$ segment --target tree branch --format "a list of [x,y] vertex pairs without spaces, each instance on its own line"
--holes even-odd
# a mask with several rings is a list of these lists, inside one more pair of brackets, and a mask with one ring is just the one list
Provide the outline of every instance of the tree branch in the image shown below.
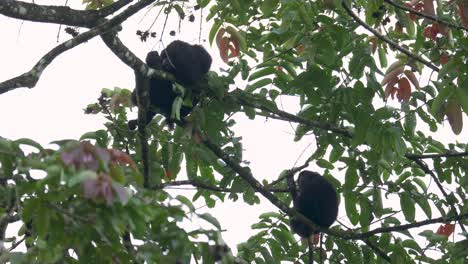
[[403,225],[388,227],[377,228],[373,230],[367,232],[361,233],[347,234],[342,238],[353,239],[361,239],[369,237],[381,233],[387,233],[397,231],[402,231],[423,226],[431,224],[440,223],[444,223],[452,221],[458,221],[468,219],[468,213],[465,213],[452,218],[448,217],[442,217],[431,219],[425,220],[418,222]]
[[9,0],[2,0],[0,3],[0,14],[13,18],[35,22],[61,24],[71,26],[85,27],[89,28],[95,26],[99,19],[103,18],[114,13],[134,0],[120,0],[100,10],[76,10],[66,6],[57,6],[41,5],[19,1]]
[[143,8],[151,4],[154,0],[143,0],[131,6],[121,13],[113,18],[81,34],[76,37],[65,42],[59,45],[50,51],[37,62],[35,66],[30,71],[9,80],[0,83],[0,95],[19,87],[26,87],[31,88],[35,86],[45,68],[60,54],[78,45],[89,40],[94,37],[112,29],[113,28],[119,25],[128,18]]
[[232,99],[242,105],[265,111],[273,114],[277,116],[276,118],[306,125],[315,128],[317,128],[333,132],[339,134],[348,138],[352,138],[352,133],[346,129],[337,127],[327,123],[323,123],[299,117],[293,114],[277,109],[272,109],[260,103],[252,103],[245,99],[244,97],[249,95],[239,89],[235,89],[231,94],[234,96],[231,96]]
[[420,12],[412,8],[394,2],[390,0],[384,0],[384,2],[388,3],[396,8],[404,10],[414,14],[418,16],[423,17],[425,18],[447,26],[453,28],[468,31],[468,29],[460,25],[454,24],[450,22],[442,20],[438,17],[429,15],[425,13]]
[[340,231],[320,228],[314,224],[308,219],[294,209],[289,207],[266,189],[264,186],[253,177],[249,170],[243,167],[233,160],[205,136],[200,132],[199,132],[202,137],[202,141],[205,146],[213,152],[216,156],[222,160],[235,172],[248,183],[252,186],[253,189],[260,193],[282,211],[291,217],[295,217],[308,226],[327,234],[345,239],[358,239],[362,240],[377,234],[410,229],[436,223],[442,223],[452,221],[458,221],[464,219],[468,219],[468,213],[462,214],[451,218],[449,217],[440,217],[438,218],[425,220],[409,224],[390,227],[377,228],[368,232],[360,233],[345,231]]
[[[447,192],[446,192],[438,178],[432,170],[430,170],[428,166],[422,161],[418,159],[410,159],[412,160],[419,165],[420,168],[427,174],[429,174],[436,184],[438,188],[444,196],[447,203],[449,203],[451,209],[458,217],[458,211],[455,206],[451,203],[449,202],[449,198]],[[462,231],[466,232],[466,230],[462,222],[460,221],[459,220],[459,224],[462,230]]]
[[201,136],[203,144],[210,150],[219,158],[222,160],[235,172],[244,180],[256,191],[260,193],[273,204],[277,207],[282,211],[291,217],[295,217],[312,229],[320,231],[334,236],[341,237],[340,233],[332,230],[322,228],[316,225],[303,215],[293,208],[289,208],[286,204],[266,189],[260,182],[255,179],[249,170],[243,167],[227,155],[207,137],[199,131],[198,132]]
[[342,1],[342,5],[343,7],[346,11],[354,20],[356,22],[362,26],[373,34],[378,38],[383,41],[387,43],[392,47],[400,51],[409,57],[415,60],[420,62],[433,70],[439,73],[439,69],[434,65],[430,62],[414,54],[408,50],[402,47],[387,37],[381,34],[377,31],[368,25],[363,21],[353,12],[345,1]]
[[[199,181],[191,180],[182,180],[180,181],[175,181],[163,183],[151,187],[151,189],[165,189],[163,188],[178,186],[189,185],[202,189],[204,189],[217,192],[226,192],[230,193],[233,192],[242,193],[243,191],[241,190],[235,191],[229,188],[225,188],[209,184],[204,183]],[[289,192],[289,190],[288,189],[280,188],[265,188],[269,191],[275,193],[282,193]]]
[[405,157],[412,160],[421,159],[425,159],[442,158],[461,157],[468,156],[468,151],[464,152],[448,152],[440,154],[413,154],[409,153],[405,154]]

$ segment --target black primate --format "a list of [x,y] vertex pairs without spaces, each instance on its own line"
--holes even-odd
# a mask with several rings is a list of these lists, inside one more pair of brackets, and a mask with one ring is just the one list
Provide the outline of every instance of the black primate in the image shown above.
[[[302,171],[299,175],[297,182],[298,182],[298,188],[297,193],[294,198],[293,196],[295,209],[306,217],[319,227],[328,228],[336,220],[338,212],[338,202],[336,190],[324,177],[317,173],[309,171]],[[299,220],[294,218],[291,221],[291,227],[293,231],[303,238],[308,238],[311,234],[319,232],[313,230]]]
[[[156,51],[152,51],[147,54],[146,63],[151,68],[168,72],[174,75],[178,83],[179,83],[187,89],[201,80],[204,75],[209,71],[212,61],[212,59],[208,52],[200,45],[192,45],[182,41],[176,40],[169,44],[160,54]],[[149,86],[150,103],[153,109],[147,111],[146,122],[149,123],[157,112],[164,115],[168,124],[172,126],[173,122],[171,115],[173,103],[178,95],[174,90],[172,82],[163,79],[155,78],[151,78]],[[182,118],[188,115],[198,102],[198,92],[191,90],[192,106],[188,106],[182,105],[179,113]],[[133,130],[136,126],[136,120],[129,121],[129,127]],[[132,101],[136,106],[136,88],[132,93]]]

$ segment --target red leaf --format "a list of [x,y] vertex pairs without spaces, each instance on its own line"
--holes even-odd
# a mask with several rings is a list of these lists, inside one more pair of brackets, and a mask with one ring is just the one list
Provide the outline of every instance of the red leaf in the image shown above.
[[435,41],[437,38],[438,28],[434,28],[434,26],[427,26],[424,30],[424,36],[431,39]]
[[398,82],[398,88],[397,99],[398,97],[399,101],[403,101],[408,102],[411,96],[411,88],[409,80],[405,77],[402,77]]
[[165,176],[168,180],[172,180],[172,178],[173,176],[171,171],[169,170],[165,170],[164,172]]
[[449,62],[450,59],[448,55],[446,54],[442,54],[440,58],[440,63],[443,65]]
[[320,233],[316,234],[314,234],[313,237],[313,241],[312,241],[314,245],[317,245],[319,243],[320,239]]
[[385,96],[386,100],[389,96],[391,94],[393,99],[393,94],[395,93],[397,89],[393,86],[398,82],[398,77],[393,77],[388,83],[385,89]]
[[219,49],[222,60],[226,63],[228,62],[229,44],[229,38],[227,37],[222,37],[222,38],[220,41]]
[[434,1],[435,0],[424,0],[424,13],[432,16],[435,16]]
[[225,29],[224,28],[220,28],[216,36],[216,43],[219,49],[221,46],[221,41],[225,32]]
[[458,11],[460,18],[462,21],[464,26],[467,27],[468,27],[468,3],[465,1],[458,1]]
[[240,52],[240,44],[239,40],[236,35],[232,35],[230,38],[230,40],[233,45],[233,46],[231,50],[232,53],[231,54],[232,57],[237,56],[239,56]]
[[454,224],[444,224],[446,225],[441,225],[438,229],[436,233],[439,235],[444,235],[448,237],[449,236],[454,232],[455,226]]

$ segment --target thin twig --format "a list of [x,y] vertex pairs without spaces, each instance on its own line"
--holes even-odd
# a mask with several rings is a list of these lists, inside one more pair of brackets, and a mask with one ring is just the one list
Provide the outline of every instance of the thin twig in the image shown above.
[[437,22],[437,23],[445,25],[452,28],[468,31],[468,29],[460,25],[454,24],[450,22],[441,19],[435,16],[429,15],[425,13],[421,12],[418,11],[412,8],[396,3],[390,0],[385,0],[383,1],[395,7],[409,12],[421,17]]
[[[449,197],[447,193],[443,187],[441,183],[433,171],[429,169],[429,167],[422,161],[418,159],[410,159],[412,160],[419,165],[419,166],[425,173],[429,174],[436,184],[438,188],[441,192],[445,198],[445,200],[449,203],[450,207],[455,213],[458,217],[458,211],[455,206],[451,203],[449,201]],[[462,222],[463,221],[458,222],[462,230],[462,231],[466,232],[466,230]]]
[[383,41],[387,43],[392,47],[400,51],[405,54],[409,57],[415,60],[420,62],[433,70],[439,73],[439,69],[434,65],[430,62],[414,54],[410,51],[402,47],[387,37],[379,33],[379,32],[368,25],[357,16],[351,9],[345,1],[342,1],[342,5],[343,7],[346,11],[354,20],[356,22],[362,26],[373,34],[378,38]]

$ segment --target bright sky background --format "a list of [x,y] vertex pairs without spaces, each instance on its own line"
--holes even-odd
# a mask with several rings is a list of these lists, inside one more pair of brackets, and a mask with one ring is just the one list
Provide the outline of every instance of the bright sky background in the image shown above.
[[[99,115],[84,115],[83,110],[87,104],[96,102],[102,88],[122,87],[132,90],[134,86],[133,71],[118,59],[104,44],[98,37],[62,54],[45,70],[36,86],[32,89],[22,88],[0,95],[0,136],[10,139],[31,138],[44,145],[52,141],[62,139],[77,139],[86,132],[103,129],[104,118]],[[303,151],[311,143],[304,156],[309,155],[314,149],[313,137],[308,137],[299,142],[293,142],[294,130],[290,123],[259,118],[253,122],[240,113],[235,131],[243,137],[244,159],[250,162],[253,173],[259,180],[276,178],[282,170],[293,167]],[[57,45],[57,37],[60,25],[25,22],[0,16],[0,81],[4,81],[28,71],[44,54]],[[279,211],[263,198],[261,205],[247,206],[241,200],[237,202],[227,202],[207,211],[217,217],[226,231],[222,236],[235,252],[235,245],[246,240],[252,233],[249,226],[256,222],[260,214],[271,210]],[[118,35],[124,43],[143,60],[147,52],[153,49],[162,50],[159,38],[151,38],[145,43],[140,41],[135,33],[137,29],[147,30],[158,10],[152,10],[143,18],[145,11],[141,12],[125,23],[124,28]],[[195,23],[191,23],[186,20],[181,26],[181,32],[174,37],[167,36],[170,30],[178,30],[178,23],[175,19],[167,23],[165,45],[176,39],[180,39],[191,43],[198,43],[199,23],[199,13],[193,13],[196,17]],[[465,115],[465,131],[457,137],[452,133],[447,121],[434,137],[445,142],[468,141],[467,131],[468,121]],[[210,47],[207,41],[201,43],[208,49],[214,60],[211,70],[218,72],[220,67],[227,67],[220,59],[216,46]],[[294,113],[298,110],[297,101],[291,98],[281,97],[284,110]],[[210,27],[205,24],[201,34],[203,40],[207,38]],[[70,38],[61,28],[59,43]],[[40,4],[54,4],[58,1],[34,1]],[[151,30],[160,33],[162,25],[156,26]],[[342,202],[339,217],[345,216]],[[418,129],[427,132],[427,126],[423,126]],[[418,210],[417,218],[425,216]],[[302,164],[303,156],[298,164]],[[82,1],[68,1],[78,3]]]

